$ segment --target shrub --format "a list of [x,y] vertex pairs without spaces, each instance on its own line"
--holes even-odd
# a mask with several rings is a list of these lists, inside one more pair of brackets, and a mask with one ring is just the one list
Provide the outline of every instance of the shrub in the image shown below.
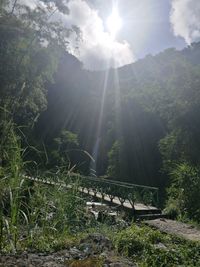
[[117,235],[115,243],[118,251],[123,254],[130,257],[135,256],[142,255],[143,251],[150,248],[150,244],[155,243],[161,242],[164,238],[162,234],[158,231],[153,230],[147,227],[139,227],[136,225],[132,225],[131,227],[127,229],[122,231]]
[[124,255],[132,258],[134,262],[137,262],[137,266],[144,267],[148,267],[150,266],[157,267],[188,266],[200,266],[200,243],[198,242],[189,241],[173,236],[164,234],[157,230],[144,226],[140,225],[140,227],[134,224],[132,226],[120,232],[116,235],[115,244],[118,251]]
[[182,216],[186,216],[190,219],[193,219],[200,222],[200,204],[199,200],[200,184],[200,172],[199,168],[192,166],[187,163],[183,163],[176,165],[176,168],[171,172],[172,178],[172,183],[168,191],[169,198],[167,204],[167,209],[170,210],[172,206],[174,211],[181,214]]

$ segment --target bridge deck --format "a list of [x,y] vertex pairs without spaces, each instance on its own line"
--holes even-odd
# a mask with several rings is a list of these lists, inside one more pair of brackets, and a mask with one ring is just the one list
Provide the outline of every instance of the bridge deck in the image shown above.
[[[156,207],[148,205],[145,205],[141,203],[134,203],[134,211],[135,210],[145,210],[157,211],[158,209]],[[106,195],[104,195],[104,201],[114,204],[118,206],[120,206],[122,205],[118,197],[113,197],[112,202],[110,196]],[[81,186],[79,189],[79,191],[89,195],[92,196],[93,196],[99,199],[102,199],[102,194],[100,193],[96,193],[92,191],[88,192],[88,190],[86,189],[82,190]],[[123,203],[123,207],[124,207],[128,209],[133,209],[133,208],[129,201],[128,200],[124,200],[126,201]]]
[[[119,197],[103,194],[99,192],[94,192],[93,190],[89,190],[80,186],[78,188],[79,192],[89,195],[109,203],[112,205],[119,206],[121,206],[126,209],[133,210],[137,213],[138,212],[146,212],[155,213],[159,212],[159,209],[156,207],[150,205],[146,205],[142,203],[139,203],[135,202],[133,206],[131,204],[129,200],[127,199],[122,203],[119,198]],[[25,178],[33,181],[51,185],[60,186],[70,189],[73,186],[69,184],[68,185],[62,182],[56,182],[49,180],[40,179],[28,176],[25,176]]]

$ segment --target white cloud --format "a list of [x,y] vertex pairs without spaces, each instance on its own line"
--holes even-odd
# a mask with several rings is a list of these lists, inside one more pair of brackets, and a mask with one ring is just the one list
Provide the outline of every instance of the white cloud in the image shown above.
[[172,0],[172,5],[171,10],[170,19],[173,29],[175,36],[179,36],[184,38],[187,43],[190,44],[191,42],[198,41],[200,40],[200,0]]
[[[118,67],[127,64],[132,63],[135,59],[131,50],[129,43],[126,41],[121,41],[113,40],[112,35],[105,31],[103,21],[99,15],[98,11],[89,6],[89,4],[83,0],[69,0],[68,6],[70,11],[69,15],[65,15],[57,11],[53,16],[53,19],[62,21],[67,28],[72,25],[76,25],[81,31],[81,40],[77,44],[76,36],[74,35],[71,36],[70,45],[70,49],[71,53],[78,57],[84,64],[85,68],[92,69],[102,69],[108,67]],[[38,0],[19,0],[22,1],[30,6],[34,6]],[[78,46],[78,50],[76,47]]]
[[66,24],[69,25],[69,24],[78,26],[81,30],[82,39],[78,46],[79,46],[78,50],[74,50],[74,44],[73,39],[71,48],[72,52],[83,62],[86,68],[91,69],[99,69],[104,68],[108,66],[108,64],[113,67],[118,67],[123,65],[128,64],[134,61],[134,57],[130,47],[126,41],[120,42],[112,39],[112,37],[109,33],[105,31],[103,22],[98,14],[97,10],[92,9],[85,1],[81,0],[70,0],[69,5],[70,14],[67,16],[62,16]]

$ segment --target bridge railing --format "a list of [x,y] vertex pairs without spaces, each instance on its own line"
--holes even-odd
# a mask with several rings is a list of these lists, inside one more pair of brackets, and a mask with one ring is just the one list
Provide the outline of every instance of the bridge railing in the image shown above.
[[98,194],[99,195],[100,194],[103,200],[105,197],[109,198],[112,203],[114,197],[117,197],[121,204],[123,205],[123,203],[128,201],[133,208],[135,203],[144,203],[142,204],[158,207],[158,188],[154,187],[145,186],[117,181],[94,177],[76,176],[76,181],[78,178],[78,183],[82,190],[88,192],[88,193],[92,192],[94,196]]
[[74,174],[76,175],[66,175],[65,180],[54,177],[54,179],[42,179],[41,177],[37,178],[27,176],[23,176],[32,180],[58,186],[66,187],[70,189],[74,186],[80,191],[102,198],[102,200],[109,199],[112,203],[117,197],[122,206],[127,201],[134,209],[134,204],[139,203],[144,203],[142,204],[158,207],[159,203],[158,202],[158,188],[154,187],[145,186],[134,184],[102,178],[82,176],[83,175]]

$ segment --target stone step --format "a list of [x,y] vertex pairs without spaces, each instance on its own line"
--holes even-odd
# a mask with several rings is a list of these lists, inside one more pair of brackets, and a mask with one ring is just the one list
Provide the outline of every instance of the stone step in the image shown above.
[[165,214],[159,213],[157,214],[150,214],[136,215],[137,220],[152,220],[160,218],[164,218],[168,219],[169,216]]
[[161,209],[157,209],[155,208],[153,209],[135,209],[134,212],[137,216],[148,215],[152,215],[156,214],[155,215],[159,214],[163,214],[162,213]]

